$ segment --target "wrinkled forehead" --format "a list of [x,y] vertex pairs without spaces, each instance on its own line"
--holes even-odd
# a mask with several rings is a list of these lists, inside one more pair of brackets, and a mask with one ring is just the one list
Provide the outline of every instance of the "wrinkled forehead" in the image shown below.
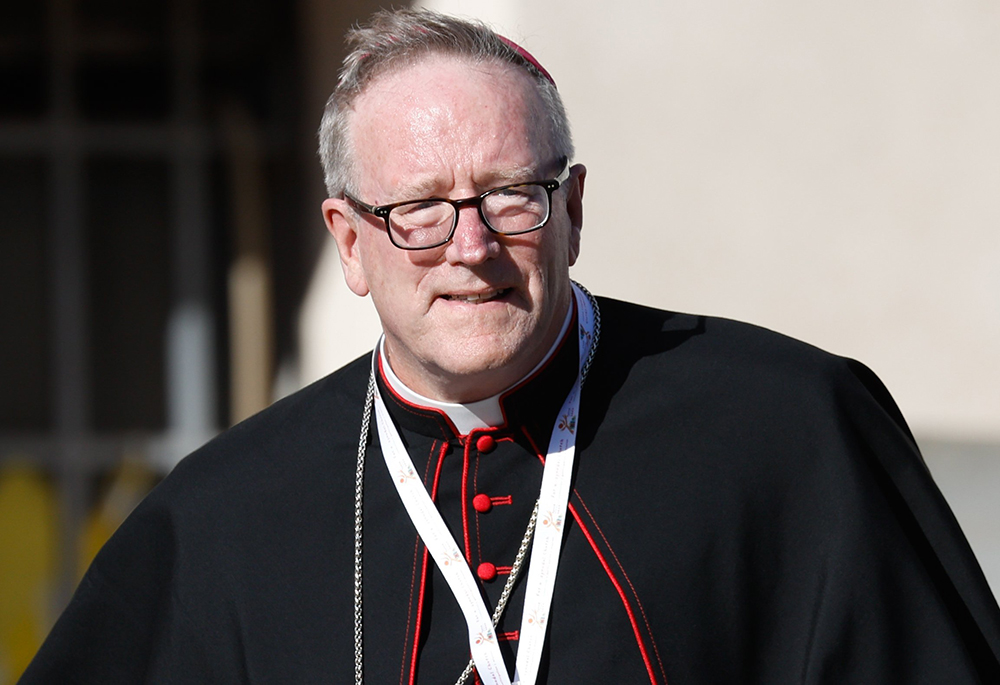
[[350,113],[350,144],[358,170],[363,176],[374,167],[402,158],[429,164],[447,159],[458,160],[526,152],[540,161],[554,155],[551,130],[540,95],[531,76],[515,66],[495,60],[477,60],[441,54],[430,54],[381,74],[370,82],[354,101]]

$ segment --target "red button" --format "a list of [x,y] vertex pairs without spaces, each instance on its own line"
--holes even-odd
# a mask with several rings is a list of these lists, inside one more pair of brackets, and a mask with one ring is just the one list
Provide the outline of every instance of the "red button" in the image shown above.
[[496,440],[490,435],[482,435],[477,439],[476,444],[477,449],[482,453],[489,453],[496,447]]
[[497,570],[495,565],[489,562],[482,562],[477,569],[477,574],[480,579],[484,581],[491,581],[495,579],[497,575]]
[[492,507],[492,502],[489,496],[484,494],[477,494],[473,499],[473,506],[476,511],[480,513],[486,513],[490,511]]

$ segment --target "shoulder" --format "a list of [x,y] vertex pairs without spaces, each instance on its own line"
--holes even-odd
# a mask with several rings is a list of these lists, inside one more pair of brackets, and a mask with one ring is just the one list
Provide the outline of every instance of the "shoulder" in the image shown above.
[[699,361],[699,370],[708,371],[712,367],[733,369],[742,366],[769,366],[789,363],[814,365],[828,363],[834,356],[814,346],[760,326],[724,318],[663,310],[608,298],[598,298],[602,319],[602,336],[600,354],[648,357],[656,357],[668,352],[685,358],[686,362]]
[[180,462],[160,486],[163,495],[176,496],[188,490],[195,494],[245,494],[247,487],[276,473],[296,468],[313,469],[331,465],[356,450],[370,363],[366,355],[330,375],[282,399],[255,415],[225,431]]
[[265,532],[301,517],[308,522],[325,513],[348,513],[353,499],[353,473],[367,381],[368,358],[362,358],[284,399],[224,432],[182,460],[139,505],[101,553],[105,556],[140,553],[146,546],[143,540],[159,540],[159,552],[174,557],[215,549],[221,555],[232,551],[233,542],[255,532],[261,540]]
[[807,343],[759,326],[723,318],[667,311],[600,297],[602,334],[595,364],[599,361],[603,373],[647,384],[663,384],[664,388],[674,388],[690,400],[709,395],[715,401],[753,399],[754,404],[779,401],[788,409],[790,399],[810,405],[836,403],[839,393],[858,391],[869,395],[894,415],[899,415],[890,396],[876,376],[860,362],[835,355]]
[[[331,561],[342,558],[352,542],[351,526],[330,525],[331,521],[351,521],[353,503],[353,475],[369,365],[364,357],[226,431],[184,459],[136,508],[99,553],[79,589],[71,609],[82,616],[99,607],[124,625],[179,621],[176,625],[204,626],[223,619],[234,604],[253,608],[261,597],[282,595],[288,590],[270,587],[292,567],[315,567],[317,576],[334,583],[344,572]],[[142,635],[127,639],[146,640]]]
[[594,430],[645,446],[660,446],[648,457],[661,469],[665,463],[656,456],[670,450],[699,465],[725,471],[737,488],[742,478],[770,484],[777,491],[809,478],[823,489],[852,479],[851,473],[869,468],[864,455],[871,453],[874,445],[910,455],[906,460],[920,464],[920,456],[908,427],[887,389],[865,365],[762,327],[720,318],[670,312],[612,300],[600,300],[603,323],[600,344],[584,394]]

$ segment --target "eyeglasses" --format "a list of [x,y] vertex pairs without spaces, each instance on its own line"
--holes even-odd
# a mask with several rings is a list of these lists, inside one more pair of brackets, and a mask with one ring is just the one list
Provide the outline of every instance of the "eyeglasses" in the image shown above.
[[518,235],[538,230],[546,224],[551,215],[551,195],[569,178],[570,170],[566,157],[560,160],[563,169],[554,179],[512,184],[491,189],[478,196],[455,200],[443,198],[431,198],[374,206],[362,202],[345,193],[344,197],[355,209],[384,219],[389,238],[393,245],[403,250],[422,250],[441,246],[451,241],[458,223],[459,211],[463,206],[475,206],[484,225],[492,232],[504,235]]

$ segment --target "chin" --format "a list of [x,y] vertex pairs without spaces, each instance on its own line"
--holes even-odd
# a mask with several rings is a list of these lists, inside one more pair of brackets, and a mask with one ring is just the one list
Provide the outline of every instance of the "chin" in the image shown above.
[[525,356],[531,356],[530,345],[522,338],[513,339],[489,337],[487,342],[480,339],[460,341],[442,341],[435,359],[430,359],[431,363],[442,371],[444,376],[471,379],[480,375],[493,375],[506,369],[517,378],[510,379],[510,384],[517,382],[523,374],[519,371],[522,365],[533,366],[534,362],[526,359],[523,364],[519,363]]
[[515,361],[518,355],[508,350],[471,350],[466,353],[461,352],[461,346],[456,345],[451,348],[452,354],[438,360],[436,365],[448,375],[459,377],[467,377],[507,368]]

